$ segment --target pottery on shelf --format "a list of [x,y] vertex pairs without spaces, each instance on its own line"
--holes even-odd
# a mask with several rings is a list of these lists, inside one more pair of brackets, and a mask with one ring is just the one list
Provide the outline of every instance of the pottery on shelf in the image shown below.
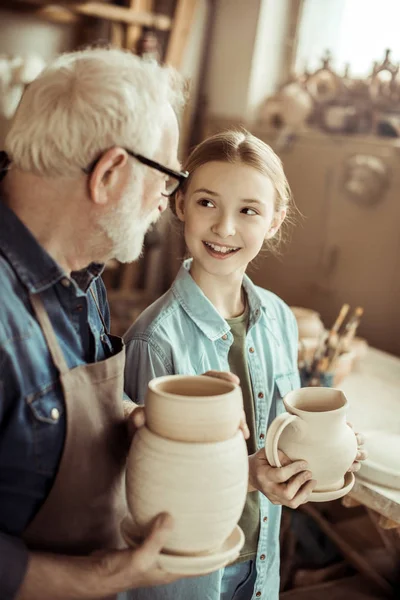
[[[146,425],[135,434],[128,456],[126,468],[126,493],[130,516],[125,519],[121,527],[122,533],[132,546],[145,536],[154,517],[164,511],[173,517],[174,525],[162,553],[164,557],[172,554],[182,558],[174,562],[173,569],[186,568],[201,573],[212,565],[217,568],[228,554],[232,561],[244,543],[237,525],[245,503],[248,484],[248,459],[246,443],[239,427],[243,411],[243,401],[240,387],[221,379],[203,376],[187,376],[173,375],[154,379],[149,384],[145,405]],[[207,555],[211,558],[205,562],[193,558]]]
[[320,338],[325,330],[323,323],[318,312],[307,308],[292,306],[291,309],[296,319],[299,333],[299,339],[306,338]]
[[348,493],[355,481],[352,473],[346,473],[357,455],[357,442],[355,434],[346,422],[347,399],[341,391],[333,388],[311,387],[289,392],[283,401],[287,411],[274,419],[267,431],[265,449],[267,460],[272,466],[281,467],[278,450],[282,451],[292,460],[305,460],[308,464],[308,468],[312,473],[312,478],[318,482],[310,497],[311,500],[322,501],[340,497]]
[[243,401],[240,387],[231,382],[208,376],[195,376],[173,375],[156,378],[149,382],[145,405],[146,409],[146,425],[154,433],[166,438],[178,441],[195,442],[213,442],[225,440],[235,435],[238,430],[243,413]]

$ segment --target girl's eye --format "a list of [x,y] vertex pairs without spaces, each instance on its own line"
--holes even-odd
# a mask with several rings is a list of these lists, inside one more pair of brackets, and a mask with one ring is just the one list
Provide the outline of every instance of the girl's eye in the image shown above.
[[250,208],[243,208],[241,212],[250,216],[257,215],[258,213],[254,210]]
[[210,200],[206,199],[202,199],[198,201],[198,203],[200,206],[209,207],[213,207],[214,205]]

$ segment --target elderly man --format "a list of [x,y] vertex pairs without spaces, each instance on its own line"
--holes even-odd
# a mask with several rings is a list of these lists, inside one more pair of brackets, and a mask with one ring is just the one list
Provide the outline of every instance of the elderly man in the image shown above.
[[102,264],[112,257],[124,262],[135,260],[141,252],[145,232],[166,208],[167,198],[185,177],[177,162],[178,128],[175,110],[183,101],[182,87],[167,69],[118,50],[95,49],[61,56],[28,87],[18,108],[1,154],[0,177],[0,534],[0,596],[2,600],[62,600],[112,597],[126,589],[169,582],[175,579],[157,567],[157,558],[172,524],[169,515],[160,515],[139,550],[121,549],[119,524],[126,510],[123,484],[124,466],[129,442],[127,418],[134,405],[123,404],[124,347],[120,339],[109,335],[109,316],[105,291],[101,278]]

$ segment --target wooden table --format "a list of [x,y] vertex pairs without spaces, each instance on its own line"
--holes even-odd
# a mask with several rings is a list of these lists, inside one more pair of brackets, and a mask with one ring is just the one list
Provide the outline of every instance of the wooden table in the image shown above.
[[[395,357],[378,350],[371,348],[355,370],[342,383],[340,387],[346,395],[350,404],[348,418],[356,431],[365,432],[372,430],[379,430],[400,434],[400,358]],[[384,529],[400,528],[400,490],[391,489],[370,483],[356,476],[356,483],[353,489],[343,502],[348,505],[355,502],[362,504],[372,510],[376,511],[380,517],[379,521]]]
[[[313,519],[319,527],[334,543],[342,553],[347,562],[353,566],[359,574],[355,576],[368,583],[373,598],[393,598],[397,582],[396,575],[400,576],[400,491],[369,483],[356,474],[356,482],[351,492],[345,497],[335,503],[306,503],[299,509]],[[361,433],[376,430],[400,433],[400,359],[370,347],[365,357],[339,387],[343,390],[349,402],[348,419],[356,431]],[[342,591],[353,578],[340,580],[335,580],[285,592],[281,597],[293,600],[300,598],[325,598],[354,597],[353,592]],[[376,549],[369,549],[366,529],[376,533],[374,537],[378,540],[380,556],[389,564],[390,570],[382,570],[382,562],[378,567]],[[359,507],[352,510],[344,511],[343,520],[337,521],[334,515],[341,509],[340,502],[345,507]],[[289,560],[286,569],[290,576],[292,567]]]
[[[400,433],[400,359],[381,351],[370,348],[365,357],[348,377],[341,383],[340,388],[346,395],[349,402],[348,419],[356,431],[366,433],[373,430]],[[368,482],[356,474],[356,482],[351,492],[341,501],[345,507],[364,506],[380,537],[397,572],[400,577],[400,490],[391,489]],[[350,541],[344,537],[309,503],[304,508],[319,524],[324,531],[338,546],[351,564],[389,597],[393,589],[392,584],[366,559],[367,547],[363,553],[353,547]]]

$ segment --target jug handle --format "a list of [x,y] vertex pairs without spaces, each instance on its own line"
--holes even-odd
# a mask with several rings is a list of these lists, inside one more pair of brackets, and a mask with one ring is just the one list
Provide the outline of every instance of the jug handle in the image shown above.
[[285,412],[276,417],[271,424],[266,433],[265,452],[267,460],[271,466],[281,468],[282,466],[278,454],[278,445],[281,434],[288,425],[299,418],[295,415]]

